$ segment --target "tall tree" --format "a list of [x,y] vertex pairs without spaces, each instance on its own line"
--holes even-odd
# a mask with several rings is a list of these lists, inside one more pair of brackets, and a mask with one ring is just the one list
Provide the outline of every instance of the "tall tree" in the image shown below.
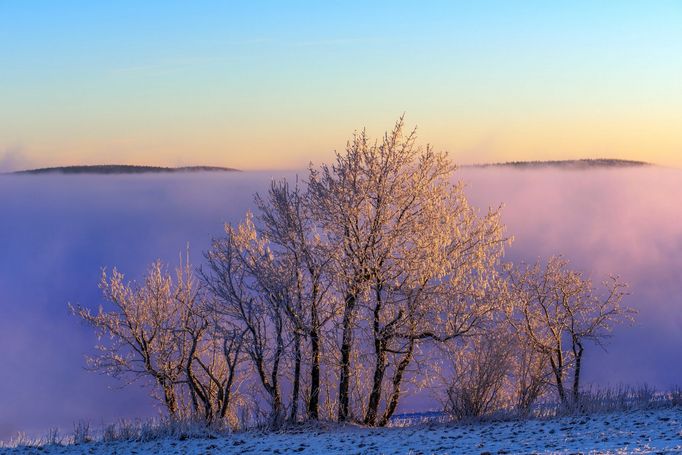
[[292,298],[286,302],[286,312],[293,326],[295,367],[292,391],[291,418],[295,420],[298,407],[298,399],[301,382],[302,355],[301,342],[304,337],[310,343],[310,355],[309,394],[307,398],[307,416],[315,420],[319,418],[319,409],[321,369],[320,359],[324,333],[324,324],[331,319],[333,310],[328,293],[329,280],[324,271],[329,261],[328,249],[321,244],[305,193],[296,184],[292,189],[286,180],[273,181],[266,197],[256,196],[261,235],[267,239],[275,254],[285,259],[288,266],[286,272],[293,276],[291,282],[294,287],[291,292]]
[[286,309],[290,305],[292,285],[287,263],[274,255],[266,238],[258,235],[250,212],[245,221],[237,226],[225,225],[225,237],[214,240],[210,249],[206,252],[207,268],[201,271],[202,280],[215,297],[214,311],[221,317],[224,325],[233,325],[239,332],[244,334],[244,350],[250,359],[270,403],[270,424],[275,427],[283,423],[285,410],[281,390],[281,368],[287,346]]
[[440,288],[473,270],[482,270],[482,265],[499,257],[503,240],[497,212],[492,211],[480,220],[466,201],[462,187],[451,183],[454,167],[444,154],[417,145],[415,130],[406,133],[402,117],[381,141],[372,142],[364,131],[355,135],[347,145],[345,153],[337,153],[335,165],[310,170],[309,185],[311,210],[322,231],[324,243],[330,245],[334,282],[342,302],[338,418],[342,421],[351,418],[350,395],[351,362],[359,308],[369,321],[375,366],[364,422],[371,425],[376,424],[385,375],[389,365],[389,356],[395,359],[392,393],[382,423],[395,408],[405,370],[412,360],[416,344],[422,340],[454,337],[456,333],[438,334],[427,325],[426,313],[436,316],[440,312],[434,308],[448,299],[437,298]]

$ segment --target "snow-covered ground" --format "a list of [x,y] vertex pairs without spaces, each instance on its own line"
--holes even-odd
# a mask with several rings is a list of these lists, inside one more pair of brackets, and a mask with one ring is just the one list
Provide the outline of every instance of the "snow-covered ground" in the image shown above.
[[465,425],[445,424],[420,425],[411,427],[372,429],[349,426],[333,426],[271,434],[249,432],[213,439],[165,439],[148,442],[103,442],[64,446],[25,447],[0,450],[4,454],[153,454],[157,455],[176,454],[281,454],[290,453],[313,454],[465,454],[596,453],[620,454],[625,453],[682,453],[682,407],[631,411],[616,413],[519,422],[502,422]]

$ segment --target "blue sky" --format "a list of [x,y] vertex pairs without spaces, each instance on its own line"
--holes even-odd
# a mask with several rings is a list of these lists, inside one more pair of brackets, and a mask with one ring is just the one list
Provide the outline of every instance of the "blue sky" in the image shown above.
[[422,139],[451,152],[458,162],[610,156],[682,165],[682,134],[677,124],[682,110],[682,2],[249,2],[65,2],[0,1],[0,153],[12,153],[31,165],[110,162],[161,164],[218,164],[249,168],[290,168],[325,159],[357,128],[367,126],[371,134],[381,134],[404,111],[410,124],[419,124]]

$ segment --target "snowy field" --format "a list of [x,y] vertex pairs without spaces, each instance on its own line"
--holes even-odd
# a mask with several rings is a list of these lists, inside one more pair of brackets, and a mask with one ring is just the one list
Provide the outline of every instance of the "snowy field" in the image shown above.
[[583,453],[615,454],[636,453],[656,454],[663,453],[682,453],[682,407],[664,409],[628,411],[617,413],[520,422],[504,422],[463,425],[445,424],[420,425],[411,427],[371,429],[348,426],[343,427],[333,426],[271,434],[253,433],[239,433],[231,436],[211,439],[196,439],[170,438],[146,442],[127,442],[91,443],[67,446],[24,447],[0,450],[4,454],[244,454],[280,454],[291,453],[314,454],[482,454]]

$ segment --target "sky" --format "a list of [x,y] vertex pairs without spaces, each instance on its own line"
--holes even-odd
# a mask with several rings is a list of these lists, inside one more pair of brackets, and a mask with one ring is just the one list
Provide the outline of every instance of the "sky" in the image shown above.
[[644,160],[670,166],[682,167],[682,3],[678,1],[576,1],[570,2],[510,1],[270,2],[76,1],[0,0],[0,171],[55,165],[115,163],[162,165],[218,165],[248,169],[300,169],[309,163],[328,161],[335,149],[341,149],[354,130],[366,127],[373,137],[382,133],[404,112],[409,125],[419,125],[419,137],[463,164],[493,161],[603,157]]

